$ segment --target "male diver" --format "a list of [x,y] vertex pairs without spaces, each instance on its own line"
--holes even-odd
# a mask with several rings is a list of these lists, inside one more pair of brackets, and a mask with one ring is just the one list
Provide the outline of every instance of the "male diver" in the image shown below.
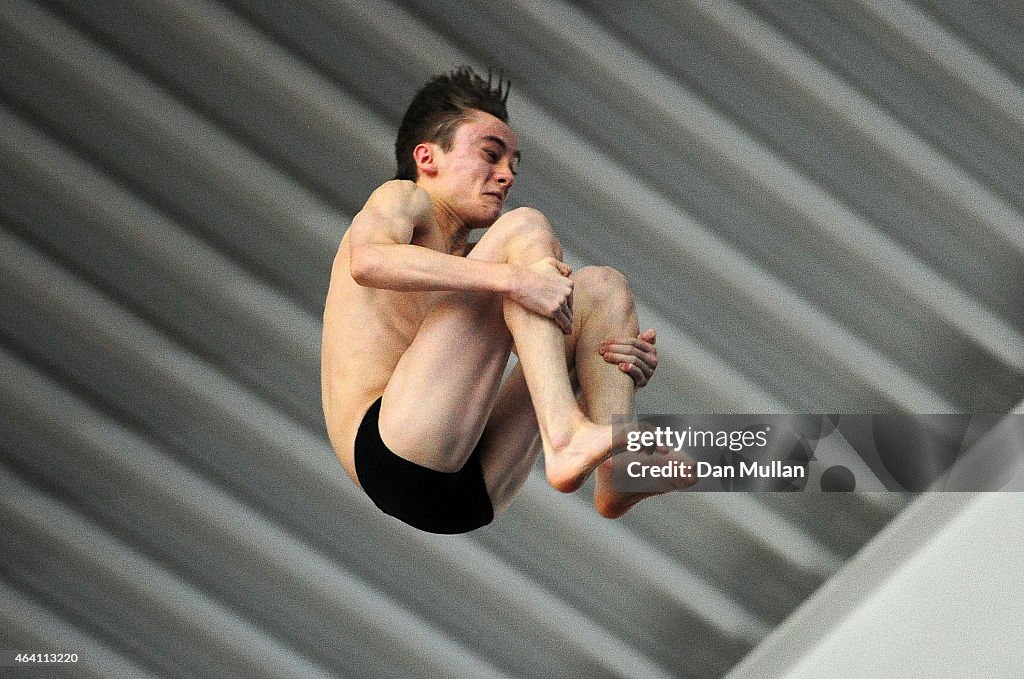
[[[511,503],[543,450],[547,479],[558,491],[573,492],[596,470],[594,501],[599,514],[616,518],[649,494],[617,493],[611,485],[612,416],[632,413],[635,390],[647,384],[657,365],[654,329],[639,334],[633,299],[624,275],[607,267],[586,267],[572,274],[547,218],[535,209],[523,208],[501,213],[515,180],[520,151],[505,108],[509,87],[465,68],[432,79],[416,94],[401,123],[396,142],[397,176],[374,191],[342,240],[334,263],[324,316],[322,356],[322,395],[328,434],[344,469],[382,510],[421,530],[455,534],[485,526]],[[506,380],[503,373],[513,350],[520,360]],[[471,230],[486,229],[476,244],[467,242]]]

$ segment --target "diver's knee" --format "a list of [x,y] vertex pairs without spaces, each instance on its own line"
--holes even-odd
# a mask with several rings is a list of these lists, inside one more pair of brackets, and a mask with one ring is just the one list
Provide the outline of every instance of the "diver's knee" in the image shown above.
[[511,210],[500,217],[496,224],[503,223],[517,230],[538,228],[551,232],[552,228],[550,222],[542,212],[534,208],[528,207],[520,207],[515,209]]
[[634,300],[628,280],[620,271],[608,266],[588,266],[580,269],[572,275],[575,285],[574,290],[582,292],[596,299],[600,299],[603,303],[626,307],[632,310],[634,304]]
[[554,233],[551,223],[543,213],[533,208],[523,207],[511,211],[502,216],[491,228],[500,228],[509,242],[509,248],[544,253],[542,256],[553,256],[561,261],[563,254],[562,247]]

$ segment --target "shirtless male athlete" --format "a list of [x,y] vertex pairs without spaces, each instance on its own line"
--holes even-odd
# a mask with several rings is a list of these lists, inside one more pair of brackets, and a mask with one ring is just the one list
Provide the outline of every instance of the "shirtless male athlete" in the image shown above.
[[[611,486],[612,416],[632,413],[634,390],[647,384],[657,364],[654,330],[639,334],[632,296],[623,275],[606,267],[586,267],[572,275],[547,219],[537,210],[522,208],[502,214],[520,156],[515,135],[507,123],[507,87],[464,69],[432,79],[418,92],[402,120],[396,143],[397,177],[374,191],[340,243],[325,307],[322,354],[322,395],[328,434],[344,469],[382,510],[422,530],[439,533],[466,532],[487,524],[511,503],[543,449],[547,479],[558,491],[574,492],[596,468],[595,505],[602,516],[619,516],[647,494],[618,493]],[[513,349],[520,363],[503,382],[504,370]],[[487,229],[475,246],[466,241],[473,229]]]

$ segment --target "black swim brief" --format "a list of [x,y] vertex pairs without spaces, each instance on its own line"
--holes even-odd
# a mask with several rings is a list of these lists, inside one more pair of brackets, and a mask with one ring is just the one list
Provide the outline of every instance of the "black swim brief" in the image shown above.
[[479,445],[461,469],[450,474],[427,468],[400,457],[387,448],[381,438],[378,424],[381,402],[380,398],[370,406],[357,432],[354,449],[354,460],[357,476],[365,492],[381,510],[420,530],[433,533],[452,534],[468,532],[489,524],[493,519],[493,508],[487,491],[479,458]]

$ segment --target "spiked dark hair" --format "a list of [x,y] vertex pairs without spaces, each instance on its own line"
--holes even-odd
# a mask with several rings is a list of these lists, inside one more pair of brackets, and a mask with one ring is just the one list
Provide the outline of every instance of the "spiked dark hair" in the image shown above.
[[445,152],[451,150],[455,131],[476,109],[491,114],[507,123],[508,119],[506,104],[511,82],[505,80],[500,72],[495,80],[491,72],[484,78],[469,67],[462,67],[454,71],[432,78],[417,92],[404,115],[396,138],[395,149],[397,168],[396,179],[416,180],[418,172],[412,153],[417,145],[424,142],[438,143]]

